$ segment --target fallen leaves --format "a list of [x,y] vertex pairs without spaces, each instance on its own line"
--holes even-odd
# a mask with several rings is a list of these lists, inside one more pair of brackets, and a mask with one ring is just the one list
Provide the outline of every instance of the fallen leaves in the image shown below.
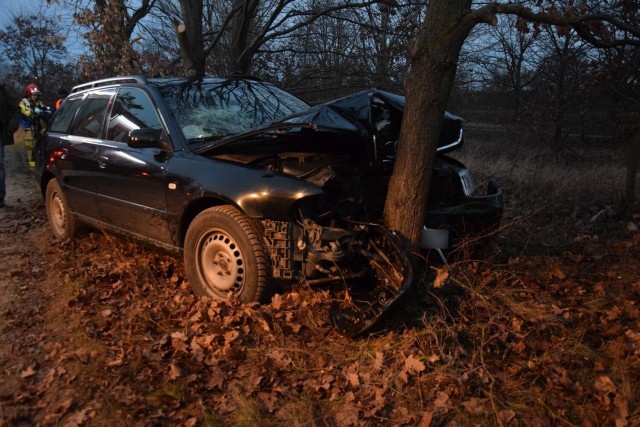
[[449,271],[445,268],[439,268],[437,269],[436,270],[436,277],[434,280],[433,285],[434,283],[434,288],[439,288],[443,286],[446,282],[449,277]]
[[33,367],[29,366],[24,370],[20,372],[20,377],[23,378],[29,378],[35,376],[37,372],[36,371]]
[[425,366],[423,362],[416,358],[412,355],[411,355],[405,359],[405,363],[404,365],[405,369],[408,373],[413,374],[419,373],[425,370]]
[[[563,256],[532,258],[524,255],[498,267],[476,263],[453,265],[436,271],[434,286],[403,303],[404,312],[392,315],[390,329],[360,340],[348,340],[335,334],[327,325],[326,310],[333,297],[332,290],[297,287],[274,295],[270,303],[260,306],[193,298],[178,261],[116,240],[107,252],[96,240],[103,237],[90,235],[83,239],[56,244],[56,260],[66,256],[65,281],[76,286],[67,292],[64,316],[74,316],[78,323],[69,326],[80,339],[51,344],[38,364],[24,363],[14,373],[23,389],[10,397],[11,404],[35,413],[35,424],[99,425],[109,410],[121,424],[164,424],[187,425],[259,422],[276,425],[321,422],[338,425],[441,425],[452,419],[462,425],[526,425],[589,422],[594,425],[632,425],[635,401],[629,385],[637,378],[640,339],[638,306],[637,259],[623,258],[640,246],[635,240],[620,242],[610,251],[573,248]],[[51,398],[59,388],[75,391],[71,402],[66,394]],[[591,237],[580,240],[579,245],[605,245]],[[22,283],[31,270],[18,276]]]
[[176,352],[188,353],[187,338],[185,334],[180,332],[175,332],[171,334],[171,344],[174,350],[178,351]]
[[425,367],[424,363],[418,359],[413,356],[415,355],[409,355],[404,361],[404,366],[398,375],[404,384],[408,383],[410,378],[424,371]]
[[175,380],[181,376],[181,371],[179,367],[174,363],[171,363],[169,367],[169,379],[171,380]]
[[462,405],[467,412],[472,416],[489,416],[492,412],[490,403],[487,398],[481,399],[476,397],[472,397],[472,398],[463,402],[462,401]]
[[337,412],[335,416],[336,421],[338,425],[343,426],[354,426],[359,424],[359,408],[352,402],[346,402]]
[[599,401],[604,405],[605,409],[615,408],[615,420],[616,426],[623,427],[629,425],[629,411],[627,399],[623,395],[622,396],[609,376],[599,376],[594,383],[594,390]]

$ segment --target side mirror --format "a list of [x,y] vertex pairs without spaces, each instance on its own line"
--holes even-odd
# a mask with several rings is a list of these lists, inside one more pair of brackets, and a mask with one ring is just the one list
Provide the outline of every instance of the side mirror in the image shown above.
[[158,148],[164,151],[171,151],[171,144],[166,141],[162,138],[163,132],[164,131],[150,128],[143,128],[130,131],[127,140],[128,147],[137,148]]

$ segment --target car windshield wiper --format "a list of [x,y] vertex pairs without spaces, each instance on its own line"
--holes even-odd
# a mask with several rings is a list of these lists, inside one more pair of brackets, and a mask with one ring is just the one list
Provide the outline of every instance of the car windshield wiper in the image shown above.
[[228,134],[220,134],[218,135],[212,135],[193,138],[189,138],[188,141],[189,144],[196,144],[204,142],[210,142],[219,140],[226,137],[231,136]]
[[271,135],[277,135],[279,131],[285,131],[291,129],[298,128],[317,129],[316,125],[312,123],[280,123],[240,134],[230,135],[220,138],[205,146],[195,150],[196,153],[201,154],[214,148],[217,149],[237,141],[244,140],[255,136],[268,134]]

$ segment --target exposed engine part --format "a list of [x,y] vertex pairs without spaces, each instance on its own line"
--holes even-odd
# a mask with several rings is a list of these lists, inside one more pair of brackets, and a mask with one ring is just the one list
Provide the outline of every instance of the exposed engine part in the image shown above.
[[308,256],[314,259],[316,264],[321,260],[326,260],[332,262],[339,262],[345,257],[345,253],[342,248],[340,243],[343,239],[353,236],[352,232],[348,230],[321,226],[309,219],[304,219],[302,232],[298,240],[298,249],[306,251]]
[[266,247],[268,248],[272,266],[272,274],[274,279],[284,279],[288,280],[293,278],[293,270],[292,223],[288,222],[269,220],[262,220],[263,231],[263,235],[266,242]]
[[320,187],[324,187],[325,183],[335,177],[335,173],[332,169],[331,165],[336,162],[335,157],[328,156],[324,156],[316,154],[288,152],[278,154],[278,165],[272,165],[271,168],[297,177]]
[[311,286],[328,284],[346,281],[349,280],[359,279],[365,277],[368,271],[364,270],[357,273],[352,273],[337,277],[329,277],[317,279],[307,280],[302,283],[304,283]]

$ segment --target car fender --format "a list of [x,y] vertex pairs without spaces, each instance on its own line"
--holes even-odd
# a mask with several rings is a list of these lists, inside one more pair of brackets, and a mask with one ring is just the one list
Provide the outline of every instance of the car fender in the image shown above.
[[253,168],[217,159],[209,158],[188,153],[176,153],[169,166],[167,174],[168,188],[181,189],[177,192],[168,191],[167,201],[169,210],[182,210],[187,205],[196,203],[202,199],[216,199],[235,206],[249,217],[258,219],[267,217],[276,220],[289,221],[295,219],[296,205],[305,200],[305,205],[313,205],[324,193],[319,187],[296,178],[286,176],[261,168]]

